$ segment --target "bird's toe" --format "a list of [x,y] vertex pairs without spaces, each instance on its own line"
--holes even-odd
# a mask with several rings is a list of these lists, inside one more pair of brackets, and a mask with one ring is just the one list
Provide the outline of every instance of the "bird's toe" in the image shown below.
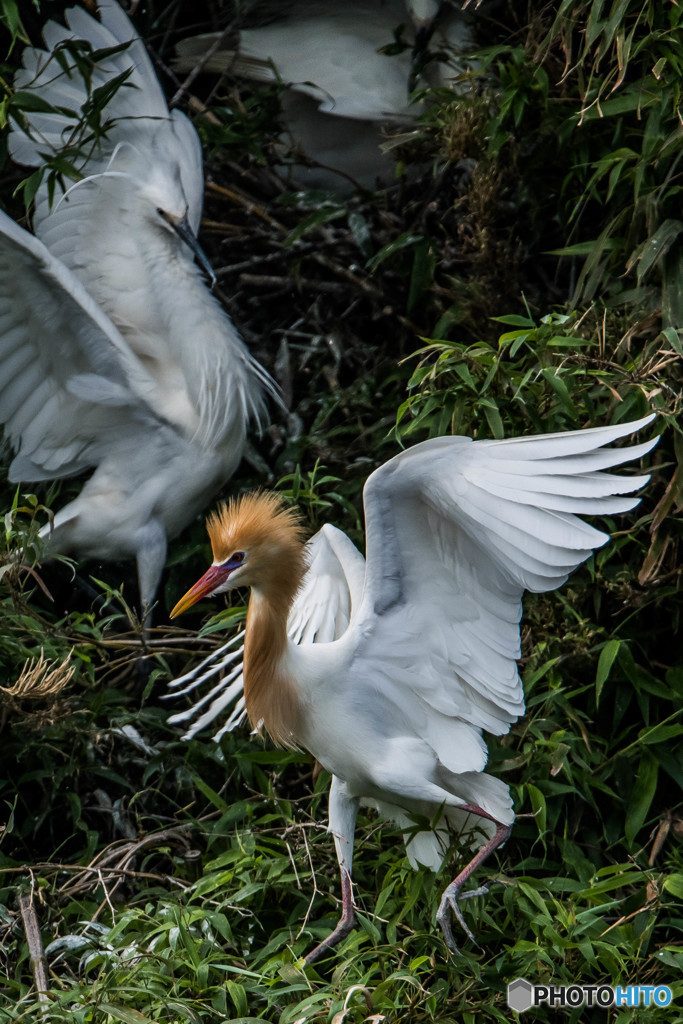
[[446,944],[451,952],[458,953],[460,952],[454,940],[451,923],[451,914],[455,917],[463,930],[472,943],[478,947],[476,940],[473,933],[465,921],[459,906],[459,901],[470,897],[484,894],[488,892],[487,886],[482,886],[476,889],[461,893],[455,883],[452,883],[444,890],[437,914],[437,920],[442,930]]
[[488,885],[483,885],[478,888],[459,893],[457,898],[461,901],[469,898],[489,894],[489,889]]

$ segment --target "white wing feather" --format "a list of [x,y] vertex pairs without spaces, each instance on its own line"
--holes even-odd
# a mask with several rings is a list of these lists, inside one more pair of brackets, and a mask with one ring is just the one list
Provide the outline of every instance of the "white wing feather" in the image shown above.
[[[274,391],[268,375],[253,361],[223,309],[205,287],[188,247],[168,229],[159,226],[158,207],[179,219],[185,214],[196,229],[200,219],[203,183],[200,143],[193,127],[180,112],[170,114],[150,60],[130,21],[115,2],[100,3],[101,23],[78,7],[66,12],[67,27],[50,22],[43,31],[49,48],[62,47],[58,54],[34,48],[24,50],[24,67],[16,75],[15,84],[59,108],[55,113],[27,113],[30,137],[14,122],[8,143],[16,161],[42,166],[47,152],[77,147],[74,161],[85,176],[50,205],[45,182],[36,196],[35,230],[48,249],[74,274],[155,378],[157,389],[165,395],[163,414],[202,446],[220,448],[226,477],[238,462],[249,420],[263,417],[265,390]],[[88,125],[76,132],[82,105],[90,96],[85,80],[65,46],[75,38],[89,41],[96,55],[90,92],[110,86],[119,75],[129,75],[109,99],[104,110],[104,135],[93,141]]]
[[[343,533],[328,524],[308,542],[309,569],[287,620],[290,639],[298,645],[332,642],[353,631],[359,639],[345,684],[360,715],[368,703],[368,721],[375,720],[378,697],[383,709],[384,728],[398,737],[417,735],[431,746],[446,770],[470,777],[486,765],[486,748],[479,730],[502,734],[525,710],[519,673],[521,600],[524,590],[553,590],[609,536],[582,521],[574,514],[610,514],[630,510],[640,499],[622,496],[644,485],[649,476],[617,477],[602,470],[640,457],[652,448],[657,439],[627,448],[605,449],[601,447],[651,422],[652,416],[630,424],[498,442],[446,436],[415,446],[379,468],[367,481],[364,496],[369,564]],[[213,720],[239,695],[237,707],[215,738],[232,728],[243,716],[241,665],[191,708],[172,717],[171,722],[194,720],[188,738]],[[241,654],[232,643],[226,661],[200,672],[212,659],[171,685],[192,681],[185,692],[199,686]],[[213,697],[213,703],[198,720],[194,716]]]
[[[395,715],[403,718],[403,730],[424,729],[442,763],[455,772],[475,769],[473,754],[453,742],[453,722],[459,720],[494,733],[504,733],[524,710],[523,693],[516,662],[520,654],[521,597],[525,589],[542,593],[560,586],[571,571],[608,540],[608,535],[583,522],[574,514],[609,514],[631,510],[639,499],[622,496],[645,484],[647,476],[618,477],[599,471],[631,460],[649,451],[657,439],[629,448],[603,450],[603,446],[650,423],[652,416],[633,423],[515,440],[474,442],[462,437],[442,437],[413,447],[378,469],[368,480],[364,492],[368,557],[365,592],[352,627],[361,638],[355,657]],[[350,685],[359,689],[365,685],[351,666]]]
[[[403,0],[387,0],[380,4],[368,4],[367,0],[348,0],[344,5],[300,0],[288,8],[285,15],[267,25],[240,30],[239,50],[218,50],[205,62],[206,71],[225,71],[257,81],[278,82],[315,100],[320,111],[338,117],[370,121],[397,120],[414,117],[420,110],[411,104],[408,84],[413,70],[410,46],[391,49],[397,30],[403,25],[406,41],[413,39],[410,23]],[[461,51],[473,45],[472,35],[461,13],[446,10],[436,29],[435,50]],[[180,69],[190,70],[218,38],[215,33],[185,39],[177,46]]]
[[155,385],[117,330],[71,273],[37,240],[0,211],[0,419],[17,454],[10,468],[10,480],[39,480],[71,475],[99,462],[127,434],[167,426],[153,411]]
[[[441,437],[405,451],[370,475],[364,491],[368,566],[346,536],[328,525],[309,543],[310,566],[288,621],[297,681],[307,693],[308,707],[301,742],[343,783],[351,799],[360,797],[405,829],[412,823],[407,810],[432,818],[437,810],[443,813],[435,830],[406,834],[408,859],[438,869],[447,848],[447,828],[459,830],[467,823],[466,803],[481,808],[497,822],[508,824],[515,820],[509,788],[500,780],[484,774],[488,754],[481,730],[502,735],[525,710],[519,673],[521,600],[524,590],[551,591],[608,536],[576,518],[576,514],[627,512],[639,499],[624,496],[647,482],[647,476],[616,477],[602,471],[649,452],[658,439],[628,448],[607,449],[603,447],[653,421],[650,416],[630,424],[504,442],[475,442],[463,437]],[[188,735],[215,718],[242,683],[240,667],[215,688],[216,701]],[[493,822],[482,820],[479,827],[492,835]],[[200,704],[174,719],[191,718]],[[329,825],[343,831],[342,820]]]
[[332,642],[343,635],[348,626],[353,608],[360,602],[365,574],[365,561],[346,534],[327,523],[307,544],[308,570],[291,609],[288,621],[288,635],[296,644]]
[[[51,252],[69,268],[123,333],[136,335],[131,343],[139,355],[165,360],[173,341],[163,343],[156,335],[169,301],[159,291],[165,280],[153,272],[157,255],[150,247],[155,235],[141,220],[135,196],[140,189],[153,189],[157,205],[182,214],[186,205],[189,224],[197,231],[201,215],[203,184],[201,148],[195,129],[180,111],[170,114],[151,62],[130,21],[115,2],[100,3],[101,23],[78,7],[66,11],[66,27],[50,21],[43,30],[48,51],[28,47],[23,51],[23,67],[15,76],[15,88],[28,91],[58,109],[53,113],[27,112],[29,135],[15,119],[9,139],[9,151],[16,162],[41,167],[47,154],[66,153],[83,178],[51,202],[46,179],[41,183],[35,198],[34,230]],[[90,124],[79,125],[83,108],[97,89],[104,90],[120,76],[128,76],[108,100],[104,113],[103,132],[95,139]],[[68,50],[69,43],[79,39],[88,42],[99,56],[94,65],[89,86]],[[183,256],[188,281],[194,271],[189,249]],[[139,348],[146,333],[149,354]]]
[[[74,111],[73,118],[64,113],[27,113],[30,136],[16,124],[9,140],[10,153],[17,162],[38,167],[44,163],[44,152],[58,153],[66,146],[81,143],[87,152],[75,165],[87,168],[88,176],[108,169],[117,150],[122,144],[138,151],[141,173],[163,160],[171,173],[180,176],[189,207],[188,219],[196,232],[201,216],[203,185],[201,146],[194,128],[180,111],[170,113],[150,59],[131,22],[116,3],[103,1],[98,5],[101,23],[78,7],[66,11],[66,27],[49,21],[43,33],[48,52],[28,47],[23,53],[23,67],[15,76],[15,88],[32,92],[54,106]],[[79,188],[79,204],[63,202],[51,210],[46,186],[42,185],[36,197],[35,230],[49,248],[62,242],[61,259],[74,269],[68,253],[68,237],[86,230],[97,201],[97,191]],[[96,88],[102,88],[124,73],[129,76],[107,104],[106,135],[93,144],[88,142],[89,127],[83,128],[79,137],[75,132],[82,106]],[[73,40],[89,41],[94,51],[107,50],[128,43],[119,53],[109,53],[93,70],[90,90],[64,45]],[[60,46],[69,71],[64,72],[51,51]],[[78,260],[77,247],[73,246],[73,260]]]

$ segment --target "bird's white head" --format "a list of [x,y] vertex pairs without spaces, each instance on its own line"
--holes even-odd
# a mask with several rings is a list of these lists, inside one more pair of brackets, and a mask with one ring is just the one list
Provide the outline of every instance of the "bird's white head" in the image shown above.
[[439,11],[440,4],[440,0],[406,0],[406,6],[415,27],[418,31],[423,30],[430,29]]
[[191,250],[198,263],[215,284],[215,275],[207,257],[199,244],[189,221],[189,205],[183,188],[178,169],[163,167],[156,165],[147,181],[136,178],[137,196],[140,217],[145,219],[155,231],[167,236],[170,243],[177,246],[179,238]]
[[286,605],[296,592],[306,569],[304,552],[305,532],[297,510],[285,504],[281,496],[271,492],[255,492],[224,503],[206,521],[214,558],[212,566],[179,601],[171,612],[171,618],[178,616],[202,598],[240,587],[246,586],[267,594],[278,604]]
[[118,145],[112,155],[107,170],[86,180],[99,181],[106,190],[108,182],[117,191],[115,208],[133,210],[135,222],[142,222],[150,228],[146,236],[139,233],[135,236],[158,240],[174,249],[182,243],[190,249],[198,263],[205,270],[214,285],[215,276],[212,268],[195,235],[189,220],[189,203],[184,189],[178,164],[173,159],[165,159],[165,153],[160,150],[157,161],[150,162],[148,152],[142,152],[134,144],[127,142]]

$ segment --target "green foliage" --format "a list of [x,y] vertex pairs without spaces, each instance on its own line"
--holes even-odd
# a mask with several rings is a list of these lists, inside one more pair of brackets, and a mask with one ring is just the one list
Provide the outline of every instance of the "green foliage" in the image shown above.
[[614,302],[661,302],[664,326],[682,326],[680,187],[676,170],[681,156],[680,105],[683,80],[683,44],[681,38],[681,11],[677,6],[634,0],[607,5],[570,0],[560,4],[544,45],[548,49],[561,46],[568,57],[563,82],[566,90],[581,102],[560,131],[570,134],[576,153],[562,186],[568,205],[571,243],[563,252],[586,256],[576,287],[575,298],[581,303],[599,296]]
[[429,437],[449,432],[478,434],[480,430],[497,438],[526,431],[574,429],[607,416],[619,422],[645,415],[652,405],[665,412],[674,392],[663,371],[674,369],[673,383],[680,381],[680,341],[676,331],[654,334],[644,345],[630,346],[626,336],[608,346],[603,327],[591,310],[583,315],[551,312],[536,322],[529,316],[509,315],[493,319],[511,328],[496,339],[473,342],[432,340],[411,357],[420,360],[408,383],[408,396],[397,411],[396,433],[399,439],[410,438],[426,430]]
[[15,0],[0,0],[0,21],[10,33],[11,37],[11,49],[18,41],[27,42],[27,35],[21,20],[18,4]]

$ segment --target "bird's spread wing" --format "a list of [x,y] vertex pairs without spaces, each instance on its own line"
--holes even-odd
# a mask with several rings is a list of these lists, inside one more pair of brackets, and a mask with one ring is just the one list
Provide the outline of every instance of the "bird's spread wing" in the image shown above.
[[10,479],[35,481],[72,475],[100,461],[112,445],[123,442],[124,436],[161,423],[147,400],[153,398],[155,386],[116,329],[73,275],[35,238],[0,211],[0,421],[17,454],[10,470]]
[[[307,544],[308,570],[291,609],[288,621],[288,635],[297,644],[324,643],[336,640],[346,632],[353,609],[360,603],[365,572],[365,560],[346,535],[332,525],[325,525]],[[189,739],[229,708],[233,708],[215,738],[219,739],[224,733],[233,729],[244,717],[243,679],[241,658],[243,651],[241,644],[244,634],[240,633],[193,670],[172,682],[171,688],[184,687],[172,695],[177,696],[193,691],[230,666],[231,670],[190,708],[170,717],[169,723],[193,722],[184,736]]]
[[477,738],[462,730],[462,751],[453,728],[454,719],[500,735],[524,711],[523,694],[516,663],[520,653],[521,600],[524,589],[540,592],[558,588],[572,570],[609,539],[575,514],[611,514],[631,510],[639,499],[626,496],[647,482],[648,476],[616,476],[603,471],[644,455],[656,441],[619,449],[604,447],[650,422],[650,417],[630,424],[512,440],[475,442],[463,437],[444,437],[418,444],[378,469],[368,480],[364,494],[367,534],[367,575],[362,603],[352,623],[359,637],[356,664],[365,663],[364,678],[352,667],[349,684],[360,692],[369,682],[385,702],[388,717],[399,716],[403,729],[423,731],[442,762],[454,771],[484,767],[485,750],[465,752],[465,746]]
[[[50,21],[44,28],[45,49],[25,48],[22,67],[15,76],[15,88],[57,109],[53,112],[26,111],[24,124],[14,123],[8,146],[14,160],[25,165],[43,166],[46,156],[66,152],[73,165],[93,181],[93,187],[78,185],[63,199],[58,188],[52,204],[45,181],[37,192],[34,225],[39,238],[70,268],[76,270],[88,263],[92,232],[98,229],[97,207],[99,195],[94,176],[122,168],[146,181],[156,166],[180,178],[188,206],[188,220],[196,232],[201,215],[203,184],[201,149],[197,135],[189,120],[179,111],[170,112],[150,60],[130,21],[114,1],[99,3],[101,23],[78,7],[66,11],[66,26]],[[76,39],[90,43],[95,60],[90,73],[79,69],[72,47]],[[85,110],[91,111],[90,122],[79,123]],[[103,133],[92,129],[99,117]]]

